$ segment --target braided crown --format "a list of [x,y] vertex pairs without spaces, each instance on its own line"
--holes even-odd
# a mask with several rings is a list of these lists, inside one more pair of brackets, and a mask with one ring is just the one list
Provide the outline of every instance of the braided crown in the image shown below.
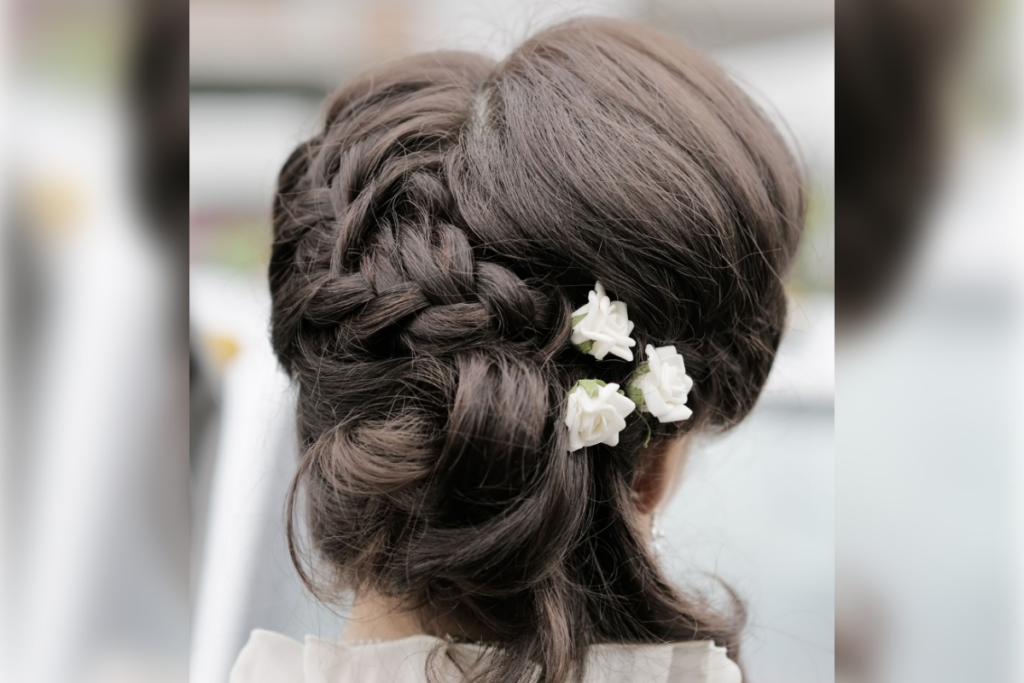
[[556,292],[520,278],[506,266],[480,258],[466,234],[464,223],[444,176],[446,153],[458,140],[471,95],[488,70],[463,68],[452,73],[442,56],[423,66],[414,110],[392,106],[398,88],[416,85],[404,82],[365,91],[356,90],[329,111],[325,132],[296,149],[284,168],[274,210],[276,233],[270,275],[277,313],[273,333],[274,349],[289,367],[305,358],[298,345],[301,336],[318,336],[334,358],[403,354],[443,354],[503,342],[527,353],[549,356],[566,341],[568,303]]

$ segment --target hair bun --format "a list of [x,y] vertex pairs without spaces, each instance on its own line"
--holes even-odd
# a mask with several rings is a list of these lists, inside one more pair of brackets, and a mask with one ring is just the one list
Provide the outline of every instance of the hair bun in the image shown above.
[[[735,651],[739,625],[679,593],[665,580],[638,533],[630,492],[643,456],[694,425],[731,425],[749,412],[763,387],[786,321],[786,295],[780,278],[793,256],[803,217],[802,179],[784,143],[757,107],[706,58],[654,31],[619,22],[581,20],[540,33],[499,64],[475,54],[448,53],[414,56],[362,75],[332,96],[321,132],[297,148],[282,170],[273,213],[274,241],[270,266],[273,348],[298,385],[298,429],[304,451],[289,500],[304,492],[307,523],[318,561],[347,585],[375,588],[429,614],[453,616],[500,644],[486,671],[466,672],[473,681],[525,680],[541,665],[543,681],[561,683],[583,665],[586,644],[603,641],[646,642],[711,638]],[[595,377],[624,386],[636,364],[620,360],[599,361],[571,347],[571,315],[596,280],[628,305],[636,346],[676,346],[695,384],[687,399],[694,418],[666,424],[642,415],[630,419],[614,447],[602,444],[567,454],[564,420],[567,392],[580,378]]]

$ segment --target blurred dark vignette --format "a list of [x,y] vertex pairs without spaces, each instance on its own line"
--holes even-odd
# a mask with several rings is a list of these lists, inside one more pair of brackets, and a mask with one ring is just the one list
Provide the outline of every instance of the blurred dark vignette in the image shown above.
[[919,239],[927,205],[936,184],[943,156],[942,90],[961,42],[969,0],[837,0],[837,120],[841,126],[836,150],[843,163],[837,175],[843,185],[836,198],[837,226],[837,270],[842,272],[842,286],[837,287],[837,304],[842,322],[869,314],[895,285]]
[[147,210],[152,213],[155,225],[172,245],[183,254],[187,244],[188,178],[188,5],[181,0],[136,0],[137,26],[134,36],[134,58],[129,66],[129,77],[131,105],[135,113],[138,194]]
[[185,681],[188,676],[189,614],[189,497],[186,453],[189,416],[185,408],[186,317],[182,295],[186,250],[188,129],[187,108],[188,4],[181,0],[22,1],[5,4],[5,49],[6,177],[2,261],[3,437],[0,455],[0,624],[4,643],[0,648],[0,680],[71,682]]

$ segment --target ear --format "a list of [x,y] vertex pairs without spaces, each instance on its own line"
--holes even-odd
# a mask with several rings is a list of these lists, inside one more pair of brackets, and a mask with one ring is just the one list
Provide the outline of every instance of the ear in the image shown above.
[[641,459],[633,486],[633,498],[638,512],[643,516],[652,515],[658,507],[668,500],[678,487],[681,480],[690,445],[689,434],[674,440],[663,442],[657,446],[642,451]]

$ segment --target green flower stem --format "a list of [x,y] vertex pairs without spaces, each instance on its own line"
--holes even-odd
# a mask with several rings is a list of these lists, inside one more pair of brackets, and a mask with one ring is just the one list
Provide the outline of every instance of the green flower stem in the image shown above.
[[627,387],[627,391],[626,396],[637,405],[638,409],[641,413],[645,403],[642,390],[630,383]]

